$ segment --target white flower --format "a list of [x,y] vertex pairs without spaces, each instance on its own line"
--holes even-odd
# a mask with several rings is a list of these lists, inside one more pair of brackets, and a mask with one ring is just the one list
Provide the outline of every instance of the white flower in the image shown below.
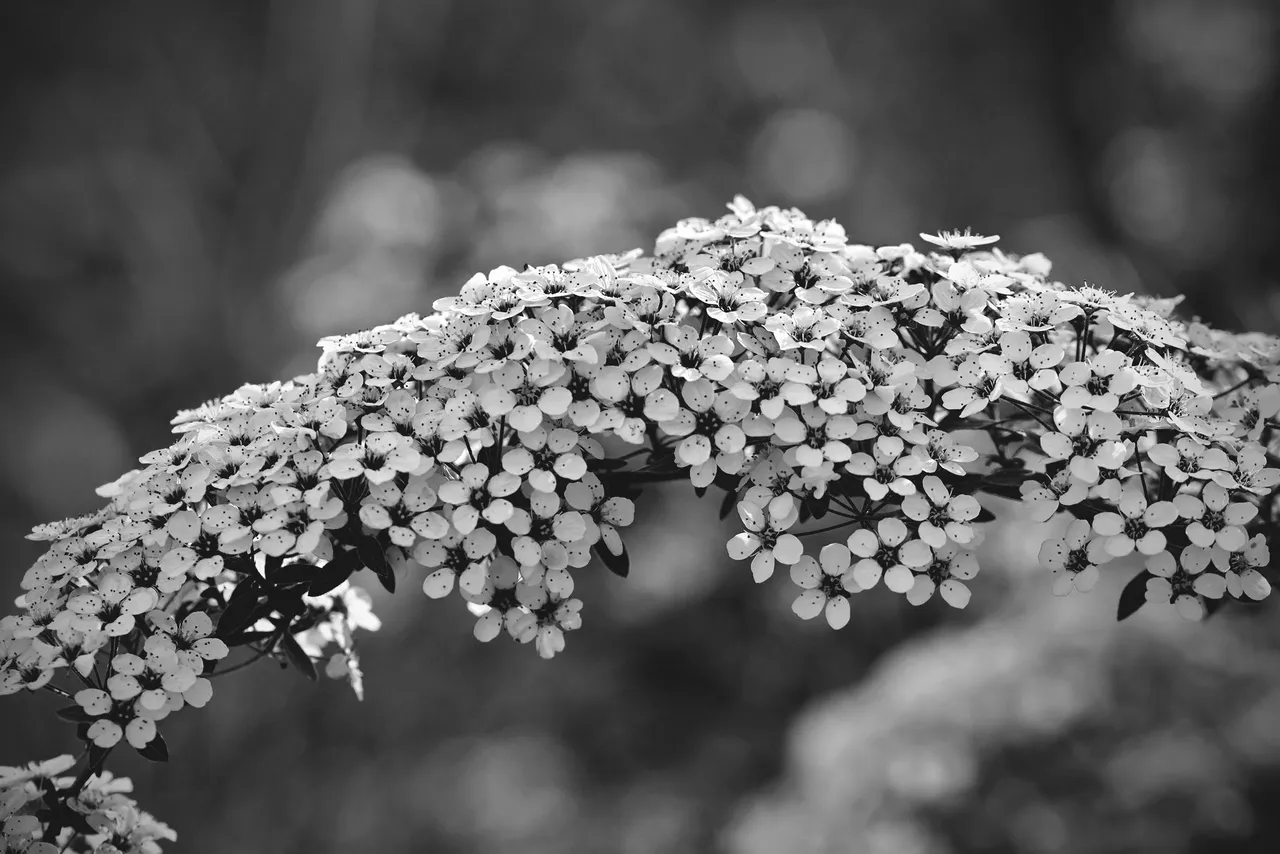
[[1214,477],[1215,473],[1227,471],[1233,468],[1233,463],[1224,451],[1219,448],[1210,448],[1190,436],[1180,436],[1174,445],[1160,443],[1151,447],[1147,454],[1150,460],[1163,468],[1166,476],[1175,483],[1183,483],[1192,478],[1207,479]]
[[1165,534],[1159,529],[1171,524],[1178,518],[1178,510],[1172,502],[1160,501],[1149,505],[1141,489],[1130,485],[1125,487],[1118,508],[1121,513],[1109,512],[1098,513],[1093,520],[1093,529],[1100,535],[1106,538],[1106,551],[1116,557],[1122,557],[1136,550],[1145,555],[1152,556],[1164,551],[1166,544]]
[[733,371],[733,362],[729,355],[733,350],[733,344],[727,336],[719,335],[700,338],[696,330],[687,325],[665,326],[664,333],[665,342],[649,344],[649,350],[655,360],[669,367],[673,376],[689,381],[704,377],[717,382],[725,380]]
[[770,315],[764,325],[776,338],[779,347],[786,351],[802,348],[820,352],[826,349],[829,337],[840,329],[841,323],[821,308],[801,305],[789,313],[779,312]]
[[438,497],[442,503],[453,506],[452,526],[464,535],[476,529],[482,520],[497,525],[509,524],[516,512],[515,506],[508,497],[517,492],[522,484],[520,476],[507,471],[502,471],[490,477],[488,467],[480,463],[473,463],[462,468],[460,474],[461,479],[442,483],[437,490]]
[[520,579],[519,567],[512,559],[504,555],[498,555],[489,566],[485,581],[480,591],[473,594],[463,591],[469,608],[478,618],[472,632],[477,640],[487,643],[495,638],[505,626],[510,631],[519,613],[519,601],[516,596],[516,589]]
[[660,420],[659,425],[665,434],[682,439],[676,447],[678,464],[692,468],[691,479],[695,486],[704,487],[711,484],[718,466],[734,473],[740,465],[747,437],[739,423],[750,410],[749,402],[738,399],[727,391],[716,391],[716,387],[706,379],[685,383],[680,394],[687,408],[682,407],[669,419]]
[[154,608],[158,600],[158,592],[152,587],[135,587],[131,578],[123,573],[109,572],[101,575],[97,581],[96,588],[85,588],[71,597],[67,606],[70,611],[80,616],[75,624],[81,631],[91,631],[103,628],[110,637],[124,637],[134,630],[136,617]]
[[1047,484],[1032,480],[1023,482],[1020,486],[1020,491],[1023,502],[1029,507],[1032,520],[1038,522],[1046,522],[1062,507],[1074,506],[1088,497],[1090,487],[1082,481],[1073,478],[1068,468],[1063,468],[1049,479]]
[[1013,369],[1007,362],[987,363],[977,356],[970,356],[956,367],[958,387],[949,390],[942,395],[942,404],[948,410],[960,410],[960,418],[968,418],[984,410],[1002,395],[1006,387],[1005,378]]
[[996,243],[1000,240],[999,235],[987,236],[972,233],[967,227],[963,232],[959,231],[941,231],[936,234],[930,234],[920,233],[920,238],[947,251],[958,254],[970,251],[976,248]]
[[563,510],[561,497],[556,493],[534,492],[529,499],[529,511],[516,510],[508,527],[517,535],[511,545],[512,554],[523,568],[541,564],[550,569],[563,569],[569,565],[569,554],[567,546],[582,539],[586,532],[586,524],[581,513],[575,510]]
[[923,495],[918,493],[903,498],[902,509],[905,516],[919,523],[918,532],[920,539],[935,549],[941,548],[949,539],[956,543],[965,544],[973,540],[974,530],[968,523],[978,516],[981,508],[977,500],[971,495],[961,495],[953,496],[940,479],[932,474],[922,479]]
[[478,529],[465,537],[454,530],[439,540],[422,540],[414,546],[412,554],[414,560],[432,570],[423,581],[423,592],[431,598],[438,599],[447,596],[453,591],[455,578],[464,592],[477,593],[483,589],[486,573],[484,558],[488,557],[496,543],[493,534],[485,529]]
[[740,275],[733,279],[719,271],[714,271],[689,288],[689,294],[706,304],[706,313],[722,323],[730,325],[740,322],[755,322],[764,317],[768,310],[765,300],[767,295],[765,291],[751,287],[743,287]]
[[189,613],[178,627],[172,615],[154,610],[147,617],[159,633],[147,639],[147,650],[172,656],[178,664],[198,674],[202,671],[205,661],[216,661],[226,657],[230,653],[227,644],[220,639],[213,637],[215,627],[207,613],[200,611]]
[[1117,350],[1105,350],[1085,362],[1073,362],[1063,367],[1059,373],[1064,388],[1060,401],[1062,406],[1074,409],[1089,409],[1114,412],[1121,399],[1137,388],[1137,376],[1130,367],[1131,362],[1125,354]]
[[1060,345],[1049,343],[1034,346],[1030,335],[1026,331],[1004,331],[999,338],[1000,354],[983,353],[978,356],[978,364],[990,375],[998,377],[1003,392],[1012,394],[1021,399],[1029,399],[1032,390],[1046,390],[1056,386],[1059,377],[1053,368],[1061,362],[1064,352]]
[[1056,596],[1064,596],[1076,591],[1086,594],[1095,586],[1099,578],[1099,565],[1109,562],[1113,557],[1105,548],[1106,541],[1101,538],[1091,538],[1092,528],[1087,520],[1073,520],[1062,537],[1048,539],[1042,544],[1038,557],[1040,564],[1054,573],[1053,591]]
[[1239,452],[1236,459],[1236,468],[1234,472],[1218,472],[1213,476],[1214,481],[1225,487],[1245,489],[1261,496],[1268,496],[1280,483],[1280,469],[1266,467],[1267,455],[1265,449],[1255,444],[1247,444]]
[[328,466],[329,473],[332,477],[342,480],[364,475],[371,484],[383,483],[393,480],[398,473],[411,473],[423,463],[422,458],[408,437],[396,433],[380,432],[368,436],[363,444],[353,443],[341,446],[332,453]]
[[1163,604],[1173,603],[1180,616],[1192,621],[1202,620],[1205,615],[1204,598],[1221,598],[1227,589],[1226,579],[1221,575],[1203,572],[1210,562],[1209,550],[1194,546],[1187,546],[1176,561],[1172,554],[1164,552],[1152,555],[1146,562],[1146,569],[1156,577],[1147,580],[1146,597],[1148,602]]
[[1256,601],[1266,598],[1271,593],[1271,586],[1260,570],[1270,564],[1270,554],[1265,534],[1260,533],[1251,538],[1242,551],[1228,552],[1220,548],[1211,549],[1213,563],[1225,576],[1228,592],[1235,598],[1247,597]]
[[624,546],[617,528],[630,526],[634,520],[634,504],[632,500],[620,497],[608,497],[600,480],[595,474],[589,473],[581,481],[569,484],[565,490],[566,503],[582,513],[587,529],[583,539],[591,546],[600,541],[614,555],[622,554]]
[[912,455],[920,460],[922,472],[933,474],[939,467],[956,475],[965,475],[963,464],[975,461],[979,455],[974,448],[959,443],[955,437],[940,430],[931,430],[923,444],[917,444],[912,449]]
[[750,556],[752,576],[758,584],[771,577],[777,561],[792,566],[803,556],[803,545],[797,537],[786,532],[798,518],[798,509],[792,494],[785,493],[774,498],[762,507],[747,501],[740,501],[737,506],[739,517],[747,530],[734,536],[727,544],[728,554],[735,560],[745,560]]
[[505,472],[524,477],[533,489],[542,492],[555,492],[557,487],[557,477],[570,481],[576,481],[587,473],[587,465],[580,451],[579,436],[575,431],[564,428],[547,429],[545,425],[541,425],[533,431],[520,434],[521,445],[508,450],[502,457],[502,466]]
[[1206,482],[1199,498],[1186,492],[1173,497],[1173,503],[1183,518],[1189,520],[1186,531],[1188,537],[1195,545],[1207,548],[1215,545],[1229,552],[1239,551],[1245,548],[1249,538],[1243,526],[1259,514],[1256,505],[1245,502],[1230,503],[1230,492],[1215,482]]
[[923,467],[921,459],[915,455],[901,456],[903,448],[902,440],[895,437],[882,437],[873,447],[873,454],[857,453],[844,466],[845,470],[862,478],[862,486],[868,497],[875,501],[883,500],[891,491],[901,497],[916,493],[916,485],[910,478],[920,473]]
[[889,517],[878,520],[875,532],[869,529],[859,529],[850,534],[847,541],[849,550],[861,559],[852,567],[853,578],[861,590],[870,589],[878,583],[883,574],[887,588],[897,593],[906,593],[914,587],[915,577],[912,571],[922,569],[930,564],[934,556],[929,546],[920,539],[907,540],[909,529],[900,519]]
[[1067,461],[1072,475],[1087,484],[1096,484],[1100,476],[1099,468],[1115,469],[1122,466],[1130,451],[1119,439],[1123,428],[1119,418],[1113,413],[1101,410],[1086,411],[1058,406],[1054,412],[1054,420],[1059,432],[1045,432],[1040,439],[1041,450],[1053,460]]
[[907,600],[913,605],[922,605],[930,599],[935,591],[939,592],[946,603],[953,608],[964,609],[970,601],[971,593],[964,582],[974,577],[979,569],[977,558],[972,552],[962,550],[953,542],[947,542],[937,550],[932,560],[922,573],[915,576],[913,585],[907,592]]
[[849,550],[841,544],[828,544],[821,550],[817,559],[810,555],[804,555],[790,569],[791,580],[805,590],[793,601],[792,610],[798,616],[808,621],[823,613],[832,629],[842,629],[849,621],[851,612],[849,595],[860,591],[850,572],[851,556]]
[[1059,295],[1051,292],[1021,294],[1004,301],[1001,306],[1001,317],[998,324],[1002,329],[1037,332],[1047,332],[1079,316],[1082,312],[1078,305],[1063,301]]

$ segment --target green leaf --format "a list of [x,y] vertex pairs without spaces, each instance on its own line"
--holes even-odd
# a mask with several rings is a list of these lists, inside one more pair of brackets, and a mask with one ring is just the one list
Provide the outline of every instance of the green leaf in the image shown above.
[[1128,582],[1119,597],[1117,620],[1122,621],[1135,613],[1146,603],[1146,581],[1154,577],[1149,571],[1144,570]]
[[292,635],[286,633],[281,641],[287,660],[309,680],[315,682],[318,678],[314,663]]
[[143,748],[137,751],[142,757],[153,762],[166,762],[170,759],[166,743],[161,734],[157,732],[154,738]]

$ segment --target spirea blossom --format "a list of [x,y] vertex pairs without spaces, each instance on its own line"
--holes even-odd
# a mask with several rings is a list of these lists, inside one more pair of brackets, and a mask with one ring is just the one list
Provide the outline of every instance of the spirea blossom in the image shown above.
[[[1090,591],[1116,558],[1138,552],[1145,563],[1125,601],[1167,606],[1196,621],[1228,602],[1265,599],[1280,477],[1280,341],[1262,336],[1239,337],[1177,318],[1169,305],[1054,281],[1047,258],[999,252],[996,238],[960,231],[921,236],[925,246],[852,244],[840,224],[738,198],[715,221],[690,217],[659,235],[652,255],[635,252],[478,273],[427,313],[321,341],[317,371],[285,382],[249,386],[176,415],[174,442],[100,490],[101,511],[37,528],[30,536],[47,550],[21,577],[20,614],[0,619],[0,694],[52,689],[64,697],[93,774],[52,784],[54,801],[84,807],[86,823],[41,825],[28,805],[33,786],[66,768],[0,769],[9,846],[33,852],[76,835],[91,849],[111,838],[151,852],[173,832],[95,783],[109,751],[127,746],[156,761],[168,757],[161,731],[169,715],[213,699],[212,675],[267,656],[314,678],[322,671],[364,690],[355,634],[380,626],[354,576],[366,570],[385,588],[420,587],[431,599],[462,600],[481,642],[504,635],[550,659],[584,623],[576,579],[601,567],[623,576],[633,570],[624,538],[649,483],[686,480],[699,494],[714,490],[737,527],[726,548],[762,584],[787,566],[796,615],[842,629],[882,587],[918,606],[938,599],[958,609],[983,600],[976,544],[987,519],[981,493],[1023,502],[1035,522],[1070,516],[1038,549],[1055,594]],[[830,540],[810,550],[811,533]]]

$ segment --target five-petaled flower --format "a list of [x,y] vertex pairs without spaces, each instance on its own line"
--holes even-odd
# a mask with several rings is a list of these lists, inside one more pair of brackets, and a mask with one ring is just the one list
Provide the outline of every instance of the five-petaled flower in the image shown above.
[[1154,556],[1164,551],[1167,543],[1166,535],[1161,529],[1173,523],[1179,516],[1177,507],[1171,501],[1160,501],[1150,504],[1139,486],[1125,487],[1118,505],[1119,513],[1108,511],[1097,514],[1093,520],[1093,528],[1096,533],[1106,538],[1105,547],[1107,552],[1115,557],[1122,557],[1136,550],[1145,555]]

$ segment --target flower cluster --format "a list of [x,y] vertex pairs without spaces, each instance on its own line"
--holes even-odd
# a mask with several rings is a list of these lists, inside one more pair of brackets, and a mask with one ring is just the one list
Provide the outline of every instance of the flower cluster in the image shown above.
[[[1039,550],[1056,594],[1089,591],[1107,562],[1137,553],[1145,563],[1137,596],[1196,620],[1227,600],[1255,601],[1267,595],[1268,538],[1276,519],[1280,341],[1259,335],[1231,335],[1173,317],[1173,303],[1053,282],[1045,257],[1008,255],[971,232],[922,235],[925,247],[850,244],[841,225],[737,198],[719,220],[687,219],[661,234],[651,256],[635,252],[477,274],[429,314],[322,341],[318,371],[283,383],[251,386],[176,416],[174,444],[141,458],[142,467],[99,489],[107,505],[95,514],[40,527],[31,536],[50,545],[22,579],[21,614],[0,620],[0,694],[47,688],[74,702],[63,711],[87,746],[90,771],[50,797],[65,805],[85,798],[107,752],[122,742],[157,760],[168,753],[156,726],[171,712],[205,704],[232,646],[286,662],[314,679],[318,668],[362,691],[354,630],[379,628],[368,598],[349,578],[368,568],[389,591],[408,578],[434,600],[458,596],[474,616],[479,641],[505,634],[549,659],[583,622],[574,577],[594,562],[625,576],[630,565],[622,537],[644,483],[687,479],[698,492],[721,489],[743,528],[726,546],[763,583],[781,563],[797,589],[794,613],[841,628],[853,618],[852,598],[880,584],[919,606],[935,596],[957,609],[969,603],[987,495],[1024,501],[1038,522],[1065,510],[1075,520]],[[61,672],[79,681],[74,694],[52,684]],[[837,538],[810,552],[803,537]]]
[[[59,775],[76,765],[70,754],[22,767],[0,766],[0,820],[3,824],[5,851],[27,854],[59,854],[78,841],[77,851],[91,851],[100,854],[159,854],[159,840],[176,840],[174,831],[139,808],[129,794],[133,789],[131,779],[114,777],[110,772],[102,772],[82,781]],[[53,822],[63,829],[51,828],[42,813],[54,814]],[[73,789],[75,793],[63,800],[58,796]]]

